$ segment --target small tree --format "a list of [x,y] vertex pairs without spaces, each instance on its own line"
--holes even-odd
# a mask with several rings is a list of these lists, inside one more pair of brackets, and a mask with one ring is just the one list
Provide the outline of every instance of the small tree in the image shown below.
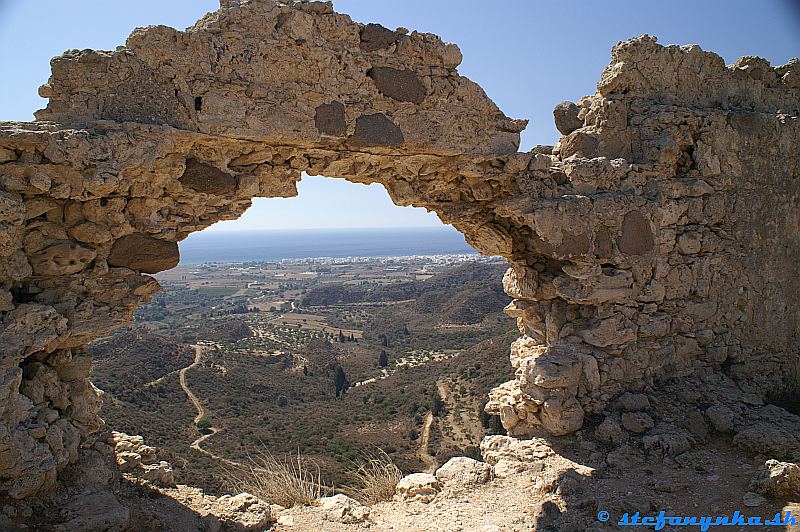
[[388,366],[388,355],[386,351],[382,350],[378,358],[378,363],[380,367],[384,368]]
[[343,395],[345,391],[346,391],[350,384],[342,367],[337,365],[335,369],[335,376],[334,378],[336,397]]
[[431,411],[434,416],[439,416],[444,409],[444,404],[442,400],[437,391],[433,396],[431,408]]

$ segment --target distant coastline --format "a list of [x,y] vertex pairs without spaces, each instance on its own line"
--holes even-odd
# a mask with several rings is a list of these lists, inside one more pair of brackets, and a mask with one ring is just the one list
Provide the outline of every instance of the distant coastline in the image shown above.
[[254,230],[203,232],[192,234],[180,244],[181,264],[185,265],[212,262],[222,263],[247,262],[329,257],[382,257],[424,255],[470,254],[477,252],[464,240],[463,235],[450,226],[438,227],[402,228]]

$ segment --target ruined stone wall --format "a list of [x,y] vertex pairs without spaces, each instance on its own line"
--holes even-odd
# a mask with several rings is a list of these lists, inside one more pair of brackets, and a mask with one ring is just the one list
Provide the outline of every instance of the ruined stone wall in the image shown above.
[[515,259],[505,280],[506,290],[515,299],[508,312],[517,319],[524,336],[512,346],[512,363],[518,368],[517,379],[493,391],[490,411],[500,414],[510,434],[529,434],[540,424],[557,435],[580,428],[585,412],[600,413],[618,391],[648,387],[654,380],[722,370],[758,396],[796,385],[800,324],[797,300],[800,275],[800,152],[797,147],[800,131],[800,63],[774,68],[762,59],[747,56],[728,68],[720,57],[694,46],[661,46],[647,36],[617,45],[595,95],[582,99],[577,106],[563,105],[555,110],[556,123],[564,134],[542,167],[551,177],[564,183],[552,197],[536,194],[506,199],[497,211],[535,232],[527,245],[539,258],[525,265]]
[[99,426],[100,395],[87,378],[91,362],[82,346],[131,320],[134,309],[160,288],[150,275],[178,264],[177,241],[218,221],[238,218],[253,198],[294,196],[302,172],[384,185],[396,204],[426,207],[460,230],[480,252],[507,257],[511,267],[503,282],[523,336],[511,348],[511,363],[518,368],[516,379],[494,390],[489,406],[513,435],[528,435],[540,427],[559,435],[579,429],[586,413],[600,412],[619,391],[641,388],[659,378],[724,370],[759,394],[781,386],[781,373],[798,355],[798,165],[800,65],[773,68],[761,59],[746,58],[731,67],[696,47],[663,47],[647,36],[618,45],[595,95],[556,109],[557,124],[564,134],[557,146],[516,153],[523,122],[506,118],[476,84],[458,75],[459,50],[435,36],[354,23],[323,2],[295,3],[229,1],[184,32],[162,27],[139,29],[116,52],[72,51],[52,60],[53,76],[40,92],[51,100],[34,123],[0,123],[0,491],[19,499],[53,485],[58,471],[74,460]]

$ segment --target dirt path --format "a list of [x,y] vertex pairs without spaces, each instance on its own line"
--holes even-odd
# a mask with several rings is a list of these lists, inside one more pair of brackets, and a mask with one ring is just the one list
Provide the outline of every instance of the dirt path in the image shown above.
[[142,385],[142,388],[146,388],[154,386],[159,384],[172,375],[181,371],[182,370],[174,370],[169,372],[154,380],[149,382]]
[[180,386],[191,402],[197,411],[197,414],[193,421],[196,424],[205,417],[206,413],[204,408],[197,398],[195,394],[190,390],[186,384],[186,372],[195,367],[200,363],[203,352],[208,349],[206,346],[196,345],[191,346],[195,349],[195,355],[194,360],[190,365],[183,368],[179,371],[179,382]]
[[430,435],[434,417],[432,412],[428,412],[425,419],[422,432],[420,438],[420,442],[417,454],[418,458],[425,464],[425,468],[424,472],[430,473],[434,473],[437,467],[437,463],[429,451]]
[[[195,352],[194,361],[190,365],[183,368],[179,371],[179,382],[180,386],[194,407],[197,413],[192,422],[196,425],[202,419],[206,418],[206,410],[193,392],[191,391],[186,383],[186,375],[187,371],[195,367],[200,363],[203,352],[211,348],[201,345],[193,345]],[[202,443],[212,436],[220,432],[221,429],[214,427],[209,427],[207,433],[201,435],[190,444],[191,448],[225,464],[232,467],[241,467],[241,464],[218,455],[201,447]]]

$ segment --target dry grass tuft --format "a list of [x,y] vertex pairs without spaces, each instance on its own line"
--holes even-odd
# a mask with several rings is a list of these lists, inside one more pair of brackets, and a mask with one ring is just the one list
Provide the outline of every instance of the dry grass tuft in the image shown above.
[[235,493],[248,492],[268,502],[286,507],[312,504],[316,499],[328,495],[332,490],[322,482],[320,468],[314,461],[302,456],[299,450],[296,456],[288,456],[281,460],[277,459],[268,450],[261,450],[253,457],[249,458],[248,463],[228,471],[230,489]]
[[363,503],[370,504],[388,500],[393,497],[397,484],[403,476],[402,472],[394,463],[391,458],[385,451],[379,449],[374,452],[364,454],[362,463],[350,470],[350,475],[355,481],[355,487],[345,489],[346,494]]

